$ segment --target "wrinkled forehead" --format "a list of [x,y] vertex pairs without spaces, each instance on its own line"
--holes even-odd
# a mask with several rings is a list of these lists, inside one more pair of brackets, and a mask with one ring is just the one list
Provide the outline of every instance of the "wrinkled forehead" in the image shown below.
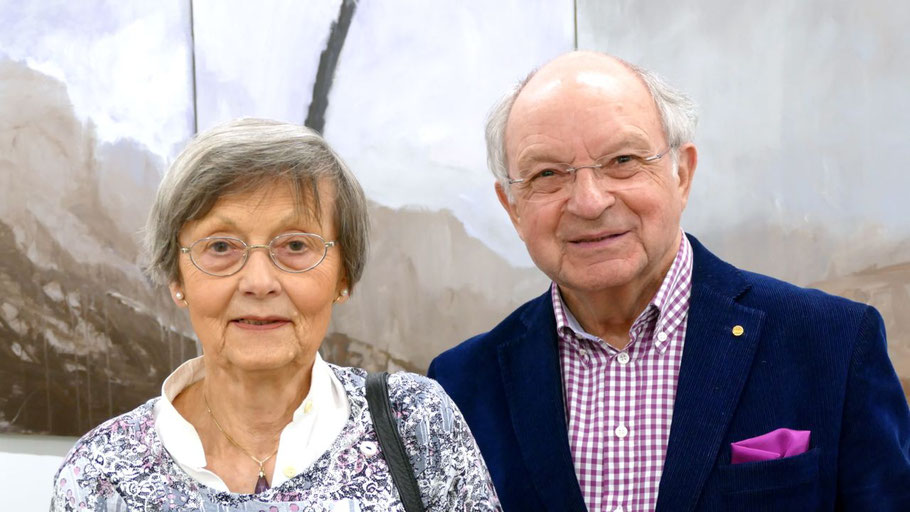
[[527,110],[539,109],[548,106],[565,108],[595,103],[600,104],[610,103],[635,105],[657,116],[656,106],[647,87],[638,75],[621,62],[607,56],[580,54],[571,54],[555,60],[541,68],[528,82],[517,97],[511,112],[520,114]]

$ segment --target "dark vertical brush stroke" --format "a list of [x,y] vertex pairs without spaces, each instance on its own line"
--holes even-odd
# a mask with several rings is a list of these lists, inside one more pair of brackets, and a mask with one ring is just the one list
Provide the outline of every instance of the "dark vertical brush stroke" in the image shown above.
[[195,35],[194,12],[194,5],[193,0],[189,0],[189,20],[191,40],[191,62],[192,84],[192,97],[193,119],[193,132],[195,135],[198,131],[198,117],[197,94],[196,71],[196,54]]
[[573,15],[574,13],[573,20],[573,44],[574,50],[578,50],[578,1],[574,0],[573,4]]
[[305,123],[307,127],[322,133],[325,123],[325,115],[328,105],[328,99],[339,57],[357,4],[357,0],[342,0],[341,6],[337,20],[332,23],[329,37],[326,46],[321,54],[311,101]]

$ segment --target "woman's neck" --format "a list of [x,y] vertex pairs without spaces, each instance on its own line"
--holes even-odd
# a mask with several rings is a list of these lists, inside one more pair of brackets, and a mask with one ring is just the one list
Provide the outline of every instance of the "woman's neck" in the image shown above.
[[[292,420],[293,414],[307,395],[311,385],[313,361],[309,365],[279,370],[263,370],[251,372],[222,367],[214,364],[206,364],[206,377],[201,383],[202,391],[215,418],[226,432],[247,449],[251,451],[257,445],[277,438],[283,428]],[[243,444],[244,439],[249,446]]]
[[173,405],[182,416],[193,425],[201,440],[206,457],[206,467],[220,476],[232,492],[251,492],[260,466],[252,458],[262,460],[271,456],[263,467],[269,481],[274,467],[274,454],[277,450],[281,433],[286,425],[291,422],[294,413],[308,393],[311,386],[313,365],[278,370],[247,372],[206,362],[206,377],[189,386],[174,399]]

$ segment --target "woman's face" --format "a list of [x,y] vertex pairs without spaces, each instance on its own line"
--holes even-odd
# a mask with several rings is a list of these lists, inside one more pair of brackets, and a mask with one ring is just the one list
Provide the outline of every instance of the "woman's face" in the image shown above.
[[[228,277],[215,277],[200,271],[185,253],[179,255],[179,269],[182,283],[171,283],[172,298],[178,291],[184,294],[184,300],[175,300],[179,305],[188,308],[191,321],[207,359],[225,368],[251,371],[272,370],[290,366],[308,367],[327,331],[333,303],[347,286],[343,270],[341,249],[337,245],[328,249],[325,259],[313,269],[300,273],[290,273],[275,267],[266,249],[252,249],[242,269]],[[283,181],[265,185],[250,192],[222,196],[204,218],[185,223],[178,236],[181,247],[188,247],[201,238],[219,236],[241,239],[249,245],[267,244],[278,235],[295,232],[317,233],[327,241],[335,240],[336,234],[332,218],[334,203],[331,183],[320,181],[320,222],[305,208],[296,208],[291,186]],[[314,205],[312,198],[307,198],[307,205]]]

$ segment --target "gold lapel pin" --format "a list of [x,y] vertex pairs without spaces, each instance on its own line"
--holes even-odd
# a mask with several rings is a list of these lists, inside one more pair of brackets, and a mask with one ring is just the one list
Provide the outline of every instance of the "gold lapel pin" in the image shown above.
[[736,337],[737,337],[741,336],[744,332],[744,328],[740,325],[735,325],[732,329],[732,334]]

